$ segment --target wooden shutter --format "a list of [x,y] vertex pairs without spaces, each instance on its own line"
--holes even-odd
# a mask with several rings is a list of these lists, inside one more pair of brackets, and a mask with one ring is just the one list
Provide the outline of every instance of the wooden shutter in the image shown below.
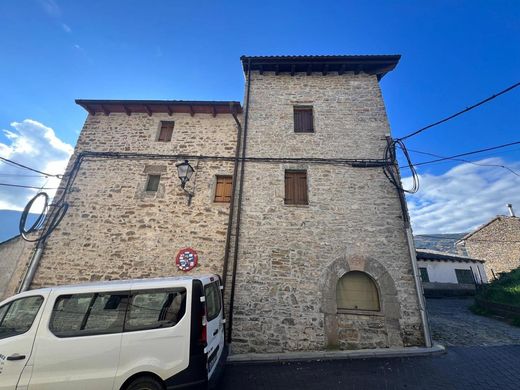
[[161,127],[159,135],[158,141],[165,142],[170,142],[172,138],[172,135],[174,126],[174,122],[170,121],[168,122],[161,122]]
[[228,203],[231,201],[232,187],[232,176],[226,176],[220,175],[217,176],[215,192],[214,202],[223,203]]
[[307,183],[307,175],[306,171],[285,171],[285,204],[291,204],[304,205],[308,204]]
[[294,107],[294,132],[313,132],[313,111],[312,107]]

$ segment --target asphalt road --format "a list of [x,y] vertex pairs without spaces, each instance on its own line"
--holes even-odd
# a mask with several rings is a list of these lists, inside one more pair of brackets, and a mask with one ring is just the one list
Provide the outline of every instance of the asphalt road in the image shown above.
[[258,364],[229,364],[226,368],[218,389],[245,389],[249,390],[262,389],[302,389],[340,390],[355,389],[426,389],[430,390],[437,389],[447,390],[456,389],[485,389],[516,390],[520,389],[520,345],[497,346],[449,347],[446,354],[438,356],[403,358],[345,360]]

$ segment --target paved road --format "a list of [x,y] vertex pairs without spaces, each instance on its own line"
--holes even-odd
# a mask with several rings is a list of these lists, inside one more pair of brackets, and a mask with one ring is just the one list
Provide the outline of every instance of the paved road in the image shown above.
[[271,390],[282,389],[357,390],[361,389],[376,390],[409,389],[446,390],[469,389],[473,390],[482,389],[520,390],[520,345],[505,346],[471,347],[450,347],[447,354],[439,356],[420,357],[307,362],[258,364],[236,364],[227,366],[219,388],[224,389]]
[[499,320],[492,318],[475,315],[468,308],[473,302],[473,298],[449,298],[447,299],[428,299],[426,303],[433,339],[440,344],[447,346],[482,346],[497,345],[520,344],[520,327],[515,327]]

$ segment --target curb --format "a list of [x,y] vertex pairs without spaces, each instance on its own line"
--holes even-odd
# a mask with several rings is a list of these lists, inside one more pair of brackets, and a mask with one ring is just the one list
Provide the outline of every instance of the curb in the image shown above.
[[260,354],[254,353],[229,355],[226,364],[259,363],[287,362],[306,361],[337,360],[359,359],[378,358],[412,357],[427,356],[434,356],[446,353],[446,348],[441,345],[437,344],[429,348],[423,347],[411,347],[397,348],[336,351],[300,352],[272,353]]

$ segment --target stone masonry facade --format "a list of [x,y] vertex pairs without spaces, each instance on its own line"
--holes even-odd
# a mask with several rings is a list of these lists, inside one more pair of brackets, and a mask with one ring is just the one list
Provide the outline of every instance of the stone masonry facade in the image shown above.
[[[419,345],[424,344],[410,256],[405,235],[402,213],[396,190],[385,177],[381,168],[353,168],[349,166],[305,163],[275,164],[246,163],[243,207],[234,324],[233,350],[240,352],[265,352],[335,348],[345,349]],[[383,154],[389,129],[377,77],[364,74],[296,75],[252,72],[251,83],[247,153],[252,156],[275,157],[380,158]],[[339,314],[335,305],[337,280],[349,270],[365,271],[377,282],[382,302],[382,311],[377,313]],[[307,170],[309,205],[284,205],[284,173],[286,169]],[[295,133],[293,129],[293,109],[295,105],[313,106],[314,133]]]
[[[226,315],[232,310],[232,349],[233,353],[375,348],[425,345],[425,339],[411,257],[398,193],[385,176],[381,166],[357,167],[345,163],[317,162],[311,159],[382,159],[390,131],[378,79],[395,66],[372,65],[373,58],[340,57],[329,63],[344,62],[336,71],[294,71],[299,62],[286,72],[257,70],[250,72],[249,88],[246,80],[245,107],[235,120],[231,113],[211,111],[201,113],[154,111],[143,102],[143,109],[109,110],[116,105],[106,101],[86,108],[89,112],[68,169],[69,173],[80,152],[114,152],[139,154],[133,158],[106,158],[91,156],[85,158],[66,197],[70,207],[64,219],[48,240],[32,287],[101,280],[184,275],[175,265],[175,257],[180,248],[194,247],[199,255],[199,265],[190,274],[223,273],[225,257],[229,258],[225,289]],[[375,282],[381,309],[371,312],[359,310],[341,311],[336,305],[336,288],[340,277],[351,271],[364,272]],[[243,161],[244,175],[236,177],[233,225],[228,227],[230,203],[214,203],[216,175],[233,175],[238,135],[246,141],[246,156],[263,159]],[[307,171],[308,205],[285,205],[285,170]],[[227,160],[189,158],[195,173],[185,188],[194,193],[191,204],[180,186],[175,165],[179,159],[163,157],[181,155],[197,156],[227,156]],[[294,106],[312,107],[314,126],[313,133],[295,133],[293,115]],[[172,142],[157,142],[161,121],[175,121]],[[158,191],[151,193],[145,190],[148,175],[161,175]],[[230,285],[235,278],[234,305],[230,307]],[[238,238],[234,234],[239,210],[241,214]],[[230,252],[224,253],[229,228]],[[239,203],[239,183],[243,178],[243,193]],[[236,274],[231,274],[236,257]],[[316,56],[314,66],[323,60]],[[238,239],[238,253],[233,249]]]
[[465,248],[469,256],[480,259],[485,260],[485,266],[487,277],[490,281],[494,279],[493,273],[498,277],[498,273],[507,272],[520,267],[520,218],[509,216],[498,216],[480,228],[461,239],[456,245]]

